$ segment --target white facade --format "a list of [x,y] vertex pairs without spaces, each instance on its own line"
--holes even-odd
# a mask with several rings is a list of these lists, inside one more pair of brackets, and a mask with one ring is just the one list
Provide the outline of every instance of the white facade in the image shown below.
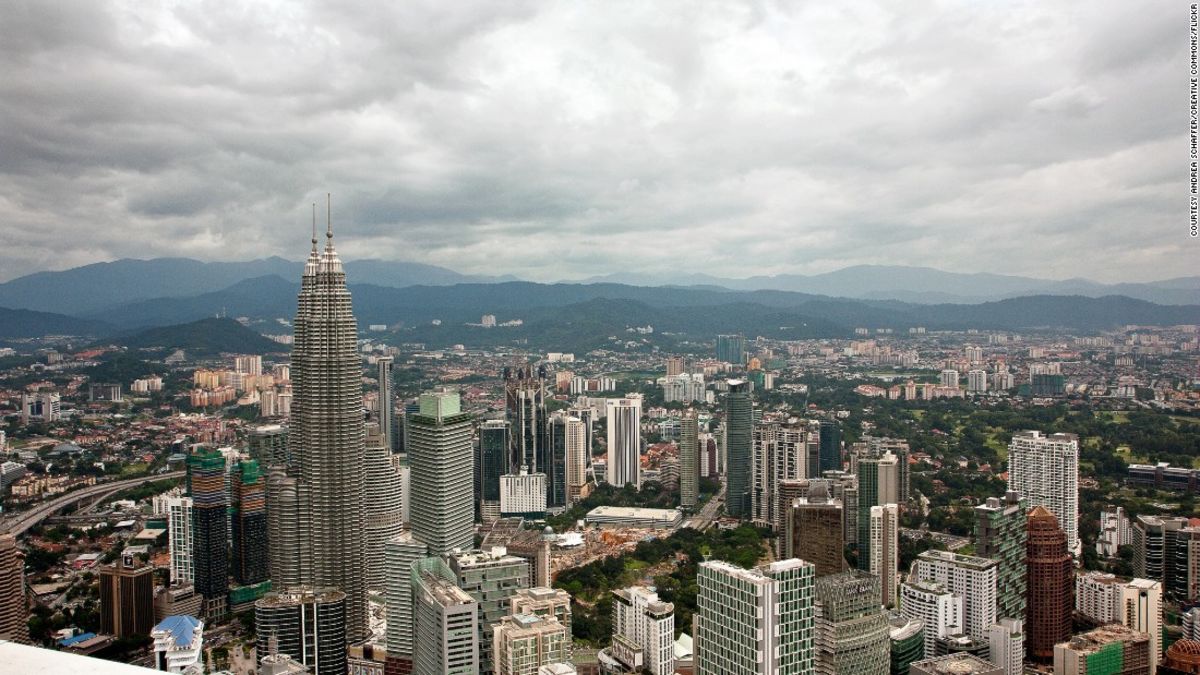
[[946,369],[941,371],[939,382],[941,387],[957,387],[959,380],[959,374],[957,370],[951,369]]
[[935,656],[935,645],[938,638],[962,632],[964,608],[964,600],[941,584],[929,581],[919,581],[901,584],[901,615],[908,619],[917,619],[924,623],[924,657],[929,658]]
[[591,454],[588,442],[587,425],[577,417],[572,416],[567,418],[565,425],[565,477],[569,502],[577,501],[587,480],[587,469]]
[[690,374],[688,372],[661,379],[665,402],[677,401],[686,403],[705,400],[705,386],[704,375],[700,373]]
[[608,450],[607,455],[607,482],[619,488],[627,484],[632,484],[640,490],[641,484],[640,459],[642,441],[640,423],[643,400],[641,394],[631,394],[622,399],[606,399],[607,431]]
[[1025,654],[1024,635],[1024,623],[1023,619],[1002,618],[989,629],[988,640],[989,645],[990,661],[1004,671],[1004,675],[1022,675],[1024,671],[1023,663]]
[[1152,670],[1161,648],[1162,594],[1161,582],[1145,579],[1123,580],[1111,574],[1094,571],[1076,575],[1076,610],[1101,625],[1119,623],[1138,631],[1146,633],[1151,636]]
[[192,524],[193,501],[191,497],[174,496],[165,500],[165,512],[167,516],[170,559],[170,577],[173,584],[194,582],[194,570]]
[[1119,546],[1132,544],[1132,529],[1129,519],[1124,511],[1123,507],[1117,506],[1102,511],[1100,517],[1100,530],[1096,545],[1098,555],[1105,557],[1115,557],[1119,554]]
[[988,379],[986,370],[972,370],[968,372],[968,391],[975,393],[983,393],[987,391]]
[[884,606],[891,607],[896,604],[899,584],[899,506],[894,503],[870,507],[870,523],[869,572],[881,579],[881,601]]
[[1054,514],[1067,537],[1068,550],[1079,554],[1078,519],[1078,466],[1079,448],[1077,435],[1069,434],[1055,434],[1046,436],[1037,431],[1023,431],[1014,435],[1010,443],[1008,489],[1017,492],[1026,499],[1029,507],[1043,506]]
[[[614,591],[613,614],[613,634],[615,642],[622,640],[640,649],[641,663],[636,665],[646,668],[654,675],[669,675],[675,672],[674,643],[674,604],[659,601],[658,594],[645,587],[635,586]],[[614,645],[614,654],[621,655],[622,649]],[[630,668],[636,664],[626,663]]]
[[918,556],[912,567],[912,578],[916,580],[932,580],[942,585],[963,600],[963,616],[962,631],[974,639],[987,642],[990,627],[996,623],[998,562],[991,559],[957,554],[945,551],[926,551]]
[[501,516],[545,513],[547,504],[547,494],[546,490],[547,480],[545,473],[535,473],[531,474],[523,467],[520,474],[508,474],[500,476],[500,506]]
[[202,654],[204,622],[191,616],[172,616],[165,619],[151,630],[156,670],[174,673],[182,673],[187,669],[200,661]]

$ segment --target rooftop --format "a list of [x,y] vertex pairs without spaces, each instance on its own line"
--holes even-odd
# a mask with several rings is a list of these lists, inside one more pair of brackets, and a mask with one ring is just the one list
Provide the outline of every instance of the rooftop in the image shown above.
[[975,673],[984,673],[998,670],[996,665],[965,652],[960,652],[953,654],[921,660],[912,663],[910,668],[918,668],[924,671],[948,675],[967,675]]
[[1075,636],[1065,643],[1060,643],[1056,647],[1063,647],[1081,653],[1092,653],[1114,642],[1127,642],[1149,640],[1149,635],[1131,629],[1121,624],[1110,624]]
[[191,616],[184,615],[168,616],[152,629],[153,634],[164,632],[173,637],[174,645],[179,648],[184,649],[193,647],[195,638],[203,632],[203,622]]

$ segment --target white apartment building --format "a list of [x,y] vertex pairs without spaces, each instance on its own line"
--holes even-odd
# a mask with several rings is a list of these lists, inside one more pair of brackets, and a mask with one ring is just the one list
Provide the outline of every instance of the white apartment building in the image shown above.
[[675,672],[674,643],[674,604],[660,601],[657,594],[646,587],[635,586],[613,591],[613,640],[612,655],[632,670],[644,668],[654,675],[670,675]]
[[991,625],[996,624],[998,561],[986,558],[958,554],[946,551],[931,551],[921,553],[913,563],[911,577],[914,581],[933,580],[963,599],[963,632],[977,640],[986,642]]
[[1078,517],[1078,468],[1079,448],[1078,437],[1073,434],[1054,434],[1047,436],[1038,431],[1024,431],[1013,435],[1009,448],[1009,470],[1008,489],[1019,493],[1027,502],[1029,507],[1042,506],[1054,514],[1067,537],[1068,550],[1079,554]]

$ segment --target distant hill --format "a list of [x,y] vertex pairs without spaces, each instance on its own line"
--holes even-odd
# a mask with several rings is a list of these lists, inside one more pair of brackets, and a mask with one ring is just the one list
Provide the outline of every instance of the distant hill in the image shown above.
[[1143,283],[1105,284],[1084,279],[1052,280],[987,273],[957,273],[922,267],[871,265],[858,265],[816,275],[785,274],[734,279],[702,275],[665,276],[614,274],[585,280],[578,283],[623,283],[646,286],[700,286],[742,290],[770,289],[860,299],[886,299],[925,304],[946,303],[977,303],[1015,297],[1037,295],[1076,295],[1092,297],[1119,295],[1161,304],[1200,304],[1200,277],[1186,277]]
[[[157,298],[182,298],[221,290],[242,281],[267,276],[277,276],[287,279],[299,279],[303,264],[276,257],[251,261],[207,263],[187,258],[126,259],[89,265],[62,271],[35,273],[0,284],[0,306],[80,315],[100,312],[113,306]],[[394,261],[362,260],[346,262],[347,273],[357,282],[392,287],[506,281],[513,277],[485,277],[460,274],[448,269],[425,264]]]
[[11,309],[0,307],[0,339],[17,339],[39,337],[50,334],[86,336],[99,336],[113,333],[114,327],[110,324],[100,320],[81,318],[59,314],[19,309]]
[[233,319],[223,318],[207,318],[189,323],[156,327],[107,340],[104,344],[117,344],[132,349],[184,350],[190,356],[215,356],[222,353],[262,354],[287,351],[288,347],[275,342],[245,327]]

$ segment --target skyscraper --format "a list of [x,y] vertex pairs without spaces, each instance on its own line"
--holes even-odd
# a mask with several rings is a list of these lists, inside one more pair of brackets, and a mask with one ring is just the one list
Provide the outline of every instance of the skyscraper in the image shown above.
[[747,570],[722,561],[707,561],[700,564],[697,579],[697,608],[695,616],[695,674],[700,675],[808,675],[813,672],[815,659],[814,628],[814,581],[812,565],[799,559],[789,559]]
[[388,658],[387,675],[396,675],[412,672],[412,662],[414,651],[414,633],[412,571],[414,563],[426,557],[427,551],[426,546],[413,538],[411,532],[405,531],[390,539],[386,545],[387,588],[386,593],[386,615],[387,619],[386,640]]
[[829,498],[829,485],[823,481],[816,481],[808,489],[808,496],[798,498],[791,504],[784,534],[785,545],[783,555],[784,559],[794,557],[813,563],[815,576],[820,577],[841,572],[846,568],[844,553],[843,504],[838,500]]
[[[1175,581],[1176,573],[1176,556],[1180,534],[1188,525],[1188,518],[1151,515],[1139,515],[1134,519],[1131,535],[1131,544],[1134,552],[1132,564],[1134,575],[1141,578],[1152,579],[1162,582],[1164,590],[1170,591]],[[1181,570],[1186,578],[1186,569]],[[1189,598],[1178,598],[1185,601]]]
[[1055,645],[1071,638],[1074,601],[1073,562],[1067,547],[1066,535],[1060,527],[1053,513],[1043,506],[1036,506],[1029,512],[1027,530],[1027,580],[1026,649],[1028,658],[1045,663],[1055,658]]
[[548,373],[545,365],[535,368],[527,365],[513,369],[505,368],[503,374],[505,386],[506,416],[511,426],[510,430],[512,446],[509,463],[510,471],[522,466],[527,466],[532,473],[549,471],[550,444],[546,403]]
[[324,251],[318,252],[315,231],[312,248],[304,268],[295,321],[291,368],[294,395],[288,443],[298,467],[306,503],[299,509],[303,522],[299,530],[309,543],[300,551],[312,561],[300,563],[304,584],[313,588],[337,588],[346,594],[346,639],[354,643],[367,636],[364,494],[365,466],[364,426],[362,414],[362,371],[357,346],[357,328],[342,263],[335,249],[330,218]]
[[680,506],[686,509],[694,508],[698,499],[699,463],[698,434],[698,421],[694,412],[689,410],[683,415],[680,425],[679,452],[680,466]]
[[502,547],[495,547],[488,551],[463,552],[449,556],[449,568],[457,585],[478,603],[478,674],[487,675],[492,672],[492,625],[508,614],[511,597],[521,590],[529,587],[529,563],[524,559],[511,555]]
[[874,575],[855,570],[815,579],[816,674],[821,675],[888,675],[890,666],[890,628],[887,613],[882,609],[879,578]]
[[194,581],[193,542],[193,527],[192,523],[193,501],[191,497],[176,496],[167,498],[166,505],[170,562],[170,580],[172,584],[190,583]]
[[272,466],[267,481],[267,513],[269,529],[268,555],[270,575],[273,588],[283,590],[303,584],[305,579],[311,578],[311,542],[307,533],[307,486],[296,478],[288,475],[284,466]]
[[944,584],[931,580],[911,580],[901,585],[901,614],[906,618],[920,621],[923,625],[923,653],[926,658],[935,656],[937,639],[961,632],[964,620],[964,602],[962,597],[954,593]]
[[396,426],[394,410],[395,405],[393,383],[393,376],[394,358],[390,356],[382,356],[376,358],[378,391],[378,414],[377,418],[380,431],[383,438],[383,446],[391,452],[397,451]]
[[870,557],[869,572],[879,577],[880,583],[882,604],[888,607],[894,607],[897,601],[899,578],[899,508],[895,503],[871,507],[869,515],[870,521],[869,529],[870,535],[869,553]]
[[210,618],[222,616],[225,612],[228,591],[229,561],[228,555],[229,541],[228,501],[225,482],[226,460],[220,452],[214,449],[199,447],[187,458],[188,485],[193,504],[192,514],[194,577],[195,588],[205,599],[205,616]]
[[472,505],[473,487],[472,416],[461,410],[459,394],[441,389],[421,394],[419,414],[410,416],[410,443],[409,456],[412,469],[412,531],[415,538],[428,546],[432,555],[443,555],[456,549],[470,549],[474,541],[473,510]]
[[1008,489],[1021,495],[1030,507],[1043,506],[1053,514],[1067,536],[1068,550],[1074,553],[1078,551],[1078,462],[1079,450],[1078,437],[1072,434],[1054,434],[1046,436],[1037,431],[1025,431],[1014,434],[1011,440],[1008,459],[1009,465]]
[[233,511],[232,516],[233,548],[233,576],[239,585],[253,585],[266,581],[269,577],[268,534],[268,520],[265,502],[265,482],[259,470],[258,461],[252,460],[242,460],[235,468],[233,475]]
[[1009,491],[1003,499],[991,497],[975,508],[976,520],[975,532],[976,540],[976,553],[980,556],[995,560],[999,563],[998,580],[997,617],[1024,620],[1026,593],[1026,554],[1027,520],[1025,502],[1017,493]]
[[5,533],[0,535],[0,598],[6,599],[0,605],[0,640],[6,640],[23,644],[30,644],[28,628],[28,599],[25,592],[23,556],[13,535]]
[[[674,642],[674,607],[672,603],[660,601],[657,593],[647,587],[635,586],[613,591],[613,634],[614,640],[613,655],[631,669],[639,666],[653,675],[672,675],[675,671]],[[637,652],[642,663],[630,662],[637,660],[629,658],[629,652]]]
[[753,439],[753,407],[746,380],[729,380],[728,385],[728,393],[726,397],[725,446],[727,474],[726,499],[726,508],[729,515],[741,518],[749,515],[751,454]]
[[288,451],[288,432],[287,427],[277,424],[255,426],[249,432],[247,438],[247,444],[250,456],[258,462],[265,469],[275,466],[283,466],[290,470],[295,469],[293,459]]
[[588,492],[588,484],[587,472],[590,461],[590,446],[588,440],[589,435],[586,423],[578,417],[571,415],[565,418],[564,434],[565,448],[565,472],[567,505],[573,504],[583,498]]
[[257,654],[268,655],[273,644],[278,654],[286,654],[316,675],[343,675],[347,669],[346,633],[347,625],[346,594],[336,589],[315,589],[299,586],[284,592],[271,592],[255,602],[255,625],[257,636]]
[[871,559],[870,519],[871,507],[886,504],[896,504],[899,499],[899,466],[897,457],[889,452],[880,456],[864,457],[857,460],[856,469],[858,480],[858,568],[869,572]]
[[716,338],[716,356],[717,360],[737,365],[744,365],[746,362],[746,341],[744,336],[740,335],[718,335]]
[[545,497],[547,506],[553,508],[566,506],[568,490],[567,477],[569,458],[569,446],[577,450],[581,446],[582,429],[581,425],[572,426],[571,418],[561,413],[555,413],[550,419],[547,427],[549,434],[549,448],[547,465],[539,470],[547,475],[547,491]]
[[476,473],[479,484],[479,513],[484,522],[490,522],[500,517],[500,478],[510,472],[509,460],[510,444],[510,423],[504,420],[486,420],[481,423],[479,429],[479,449]]
[[829,470],[841,470],[843,466],[841,448],[841,431],[839,423],[834,420],[821,420],[819,426],[819,473]]
[[[479,607],[475,599],[456,586],[452,574],[440,558],[425,558],[413,564],[411,573],[413,602],[414,644],[413,672],[418,674],[475,675],[479,672]],[[488,637],[493,637],[489,626]]]
[[642,441],[640,426],[642,399],[641,394],[632,394],[620,399],[606,399],[608,453],[607,458],[607,482],[619,488],[630,483],[640,490],[641,484],[640,457]]
[[148,634],[154,625],[153,600],[153,566],[139,564],[133,556],[126,554],[119,561],[100,569],[101,631],[107,634],[123,638]]
[[368,425],[365,455],[366,474],[365,489],[366,517],[365,521],[367,554],[365,559],[367,587],[372,590],[384,589],[387,575],[386,550],[387,542],[400,533],[404,527],[401,475],[391,460],[393,455],[379,425]]
[[911,577],[917,580],[932,580],[943,585],[964,600],[962,632],[978,641],[987,642],[989,629],[996,621],[996,608],[998,564],[995,560],[944,551],[930,550],[920,554],[913,563]]

